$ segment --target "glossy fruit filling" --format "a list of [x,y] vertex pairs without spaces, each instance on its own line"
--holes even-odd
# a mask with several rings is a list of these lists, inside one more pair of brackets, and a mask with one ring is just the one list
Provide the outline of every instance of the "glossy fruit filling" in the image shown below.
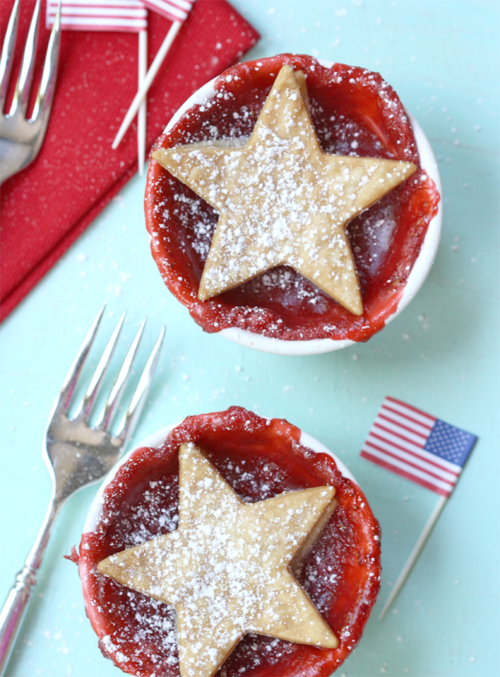
[[261,418],[239,407],[233,407],[224,412],[190,417],[171,432],[161,447],[136,450],[105,489],[102,514],[95,531],[82,536],[78,558],[87,614],[98,636],[101,651],[126,673],[143,677],[179,677],[174,612],[172,607],[129,589],[98,573],[96,564],[110,555],[176,529],[178,522],[178,449],[182,442],[192,441],[201,447],[211,462],[244,501],[253,502],[270,498],[283,492],[328,484],[335,487],[338,506],[316,544],[294,573],[340,641],[337,649],[331,650],[296,644],[258,635],[247,635],[230,656],[218,673],[224,677],[326,677],[341,664],[359,641],[380,587],[380,529],[359,486],[341,475],[330,455],[316,453],[300,444],[301,431],[284,420]]
[[430,221],[437,212],[439,196],[436,186],[421,167],[411,123],[395,91],[376,73],[339,64],[327,68],[310,56],[282,55],[233,66],[215,81],[215,96],[206,102],[192,106],[169,131],[158,139],[154,148],[167,148],[195,142],[246,138],[250,135],[267,96],[282,65],[286,63],[306,74],[309,97],[309,110],[322,150],[332,154],[371,157],[414,162],[418,168],[414,175],[350,223],[347,230],[361,286],[364,309],[362,317],[356,317],[288,266],[281,266],[203,303],[197,297],[199,283],[218,217],[214,209],[154,161],[150,163],[145,198],[146,225],[150,234],[153,257],[168,288],[188,309],[194,320],[207,332],[217,332],[230,326],[285,340],[304,340],[320,338],[366,340],[385,325],[386,319],[395,312],[412,268],[419,254]]

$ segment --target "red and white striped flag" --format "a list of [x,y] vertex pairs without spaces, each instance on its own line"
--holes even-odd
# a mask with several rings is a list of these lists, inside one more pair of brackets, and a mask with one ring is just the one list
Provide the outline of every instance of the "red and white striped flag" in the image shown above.
[[386,397],[363,446],[361,456],[379,465],[446,497],[450,496],[464,465],[477,439],[474,435],[446,423],[422,411],[391,397]]
[[[147,10],[144,3],[139,0],[62,0],[61,13],[61,27],[68,30],[91,31],[138,32],[147,30]],[[59,0],[47,0],[46,19],[47,29],[52,26],[58,8]]]
[[142,0],[143,4],[147,7],[172,21],[176,21],[183,22],[187,17],[195,1],[196,0]]

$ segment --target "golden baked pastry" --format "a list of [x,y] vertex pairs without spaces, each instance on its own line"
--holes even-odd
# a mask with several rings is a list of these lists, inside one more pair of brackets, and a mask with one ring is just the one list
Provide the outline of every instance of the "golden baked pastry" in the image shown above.
[[182,444],[179,451],[179,526],[177,530],[111,556],[97,564],[98,571],[133,589],[176,607],[180,669],[182,677],[212,677],[247,632],[253,632],[291,641],[334,649],[339,642],[290,571],[293,562],[306,555],[336,507],[335,488],[326,486],[281,494],[271,499],[251,504],[244,503],[194,444]]
[[333,155],[322,152],[306,106],[307,88],[302,71],[295,73],[288,64],[280,70],[249,139],[241,146],[229,145],[223,141],[198,143],[155,151],[153,158],[217,210],[219,218],[197,294],[200,300],[211,298],[279,265],[288,264],[355,315],[364,313],[357,273],[345,229],[350,221],[410,176],[417,169],[413,163],[381,159]]

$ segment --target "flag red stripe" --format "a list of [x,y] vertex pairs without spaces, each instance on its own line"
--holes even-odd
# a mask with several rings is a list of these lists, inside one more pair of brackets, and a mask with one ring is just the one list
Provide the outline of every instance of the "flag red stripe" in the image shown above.
[[428,425],[417,420],[404,413],[393,408],[384,403],[382,406],[382,410],[386,409],[397,415],[417,424],[418,425],[428,429],[430,432],[434,426],[434,422]]
[[365,458],[376,464],[401,476],[405,478],[437,493],[448,498],[451,494],[451,490],[448,491],[422,479],[395,466],[378,458],[363,450],[360,455]]
[[92,24],[71,24],[73,23],[66,24],[62,23],[62,28],[74,31],[87,31],[110,32],[129,32],[138,33],[139,31],[147,29],[147,23],[141,24],[131,24],[116,26]]
[[396,432],[377,423],[377,419],[376,418],[373,428],[379,428],[384,431],[401,439],[406,442],[423,449],[424,445],[414,441],[408,438],[403,435]]
[[147,7],[172,21],[184,21],[187,17],[194,3],[188,3],[186,2],[182,3],[175,0],[142,0]]
[[[122,5],[114,5],[107,6],[103,5],[98,7],[94,5],[83,6],[83,5],[65,5],[62,8],[62,13],[77,12],[90,11],[107,13],[121,11],[135,13],[145,16],[147,14],[147,10],[144,5],[142,7]],[[58,6],[57,4],[49,6],[49,13],[54,14],[57,12]]]
[[[396,459],[430,476],[435,478],[449,483],[453,485],[455,484],[456,480],[452,480],[445,477],[441,475],[435,473],[421,466],[406,459],[395,453],[383,448],[378,446],[369,440],[368,439],[365,443],[365,445],[369,446],[384,454]],[[417,455],[411,454],[415,457]]]
[[[61,24],[63,29],[82,31],[95,31],[138,32],[147,29],[147,9],[142,3],[134,0],[118,2],[93,2],[89,0],[66,0],[62,6]],[[47,7],[46,23],[48,28],[53,24],[58,5],[54,0],[48,0]]]
[[423,438],[424,441],[426,441],[428,437],[428,436],[400,423],[393,420],[386,416],[381,413],[379,413],[377,417],[377,418],[381,418],[393,424],[394,425],[399,427]]
[[[142,14],[123,13],[103,14],[97,14],[89,13],[81,14],[77,12],[69,12],[62,15],[62,20],[80,19],[92,21],[107,20],[126,20],[130,22],[142,23],[146,21],[146,16]],[[49,18],[53,19],[52,14]]]
[[411,450],[407,447],[401,446],[394,442],[390,442],[384,438],[379,435],[372,429],[369,434],[374,437],[411,455],[417,458],[421,458],[431,465],[439,469],[443,469],[447,472],[458,477],[460,473],[454,470],[448,469],[432,460],[427,459],[427,457],[421,456],[418,453]]
[[188,11],[191,9],[193,4],[194,4],[195,0],[168,0],[168,2],[175,5]]
[[403,402],[389,396],[384,399],[395,403],[400,406],[416,413],[430,420],[434,424],[437,419],[431,416],[425,412]]
[[366,449],[366,443],[363,449],[372,455],[419,478],[424,481],[427,481],[447,491],[451,491],[456,482],[444,479],[443,478],[437,479],[432,478],[423,470],[409,466],[402,458],[398,458],[393,459],[386,457],[385,452],[381,452],[373,447]]
[[[119,10],[139,12],[144,15],[147,15],[147,10],[144,4],[140,3],[118,3],[114,4],[102,2],[98,4],[90,3],[82,3],[64,2],[62,6],[62,12],[88,10],[101,11]],[[58,8],[58,2],[52,2],[49,0],[48,6],[48,10],[51,14],[56,12]]]

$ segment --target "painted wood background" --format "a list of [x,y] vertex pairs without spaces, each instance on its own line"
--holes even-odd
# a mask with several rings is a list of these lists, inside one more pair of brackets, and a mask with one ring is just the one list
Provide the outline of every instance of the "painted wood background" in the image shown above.
[[[494,0],[421,0],[417,2],[374,0],[232,0],[263,35],[250,57],[261,57],[285,51],[302,52],[378,71],[395,87],[407,108],[416,116],[434,147],[443,180],[445,215],[441,248],[426,284],[405,312],[369,343],[326,355],[303,358],[271,356],[240,348],[219,337],[204,335],[164,288],[149,253],[142,212],[143,180],[136,176],[56,266],[0,328],[0,388],[1,398],[0,513],[1,517],[0,598],[5,594],[37,531],[49,496],[51,484],[38,452],[48,413],[81,337],[104,300],[109,301],[104,324],[109,330],[124,309],[129,311],[125,334],[131,338],[142,316],[148,316],[147,349],[164,322],[168,331],[155,384],[134,441],[184,416],[240,404],[268,416],[285,417],[323,441],[345,461],[362,485],[383,528],[383,577],[379,611],[438,497],[359,458],[359,450],[384,396],[389,393],[479,436],[479,442],[415,569],[390,613],[381,623],[374,612],[358,649],[337,673],[346,677],[492,677],[499,673],[498,522],[499,513],[498,384],[498,346],[499,32],[499,4]],[[84,612],[76,567],[61,557],[77,542],[95,487],[74,496],[61,515],[40,574],[40,582],[7,673],[12,677],[108,676],[120,674],[101,654]]]

